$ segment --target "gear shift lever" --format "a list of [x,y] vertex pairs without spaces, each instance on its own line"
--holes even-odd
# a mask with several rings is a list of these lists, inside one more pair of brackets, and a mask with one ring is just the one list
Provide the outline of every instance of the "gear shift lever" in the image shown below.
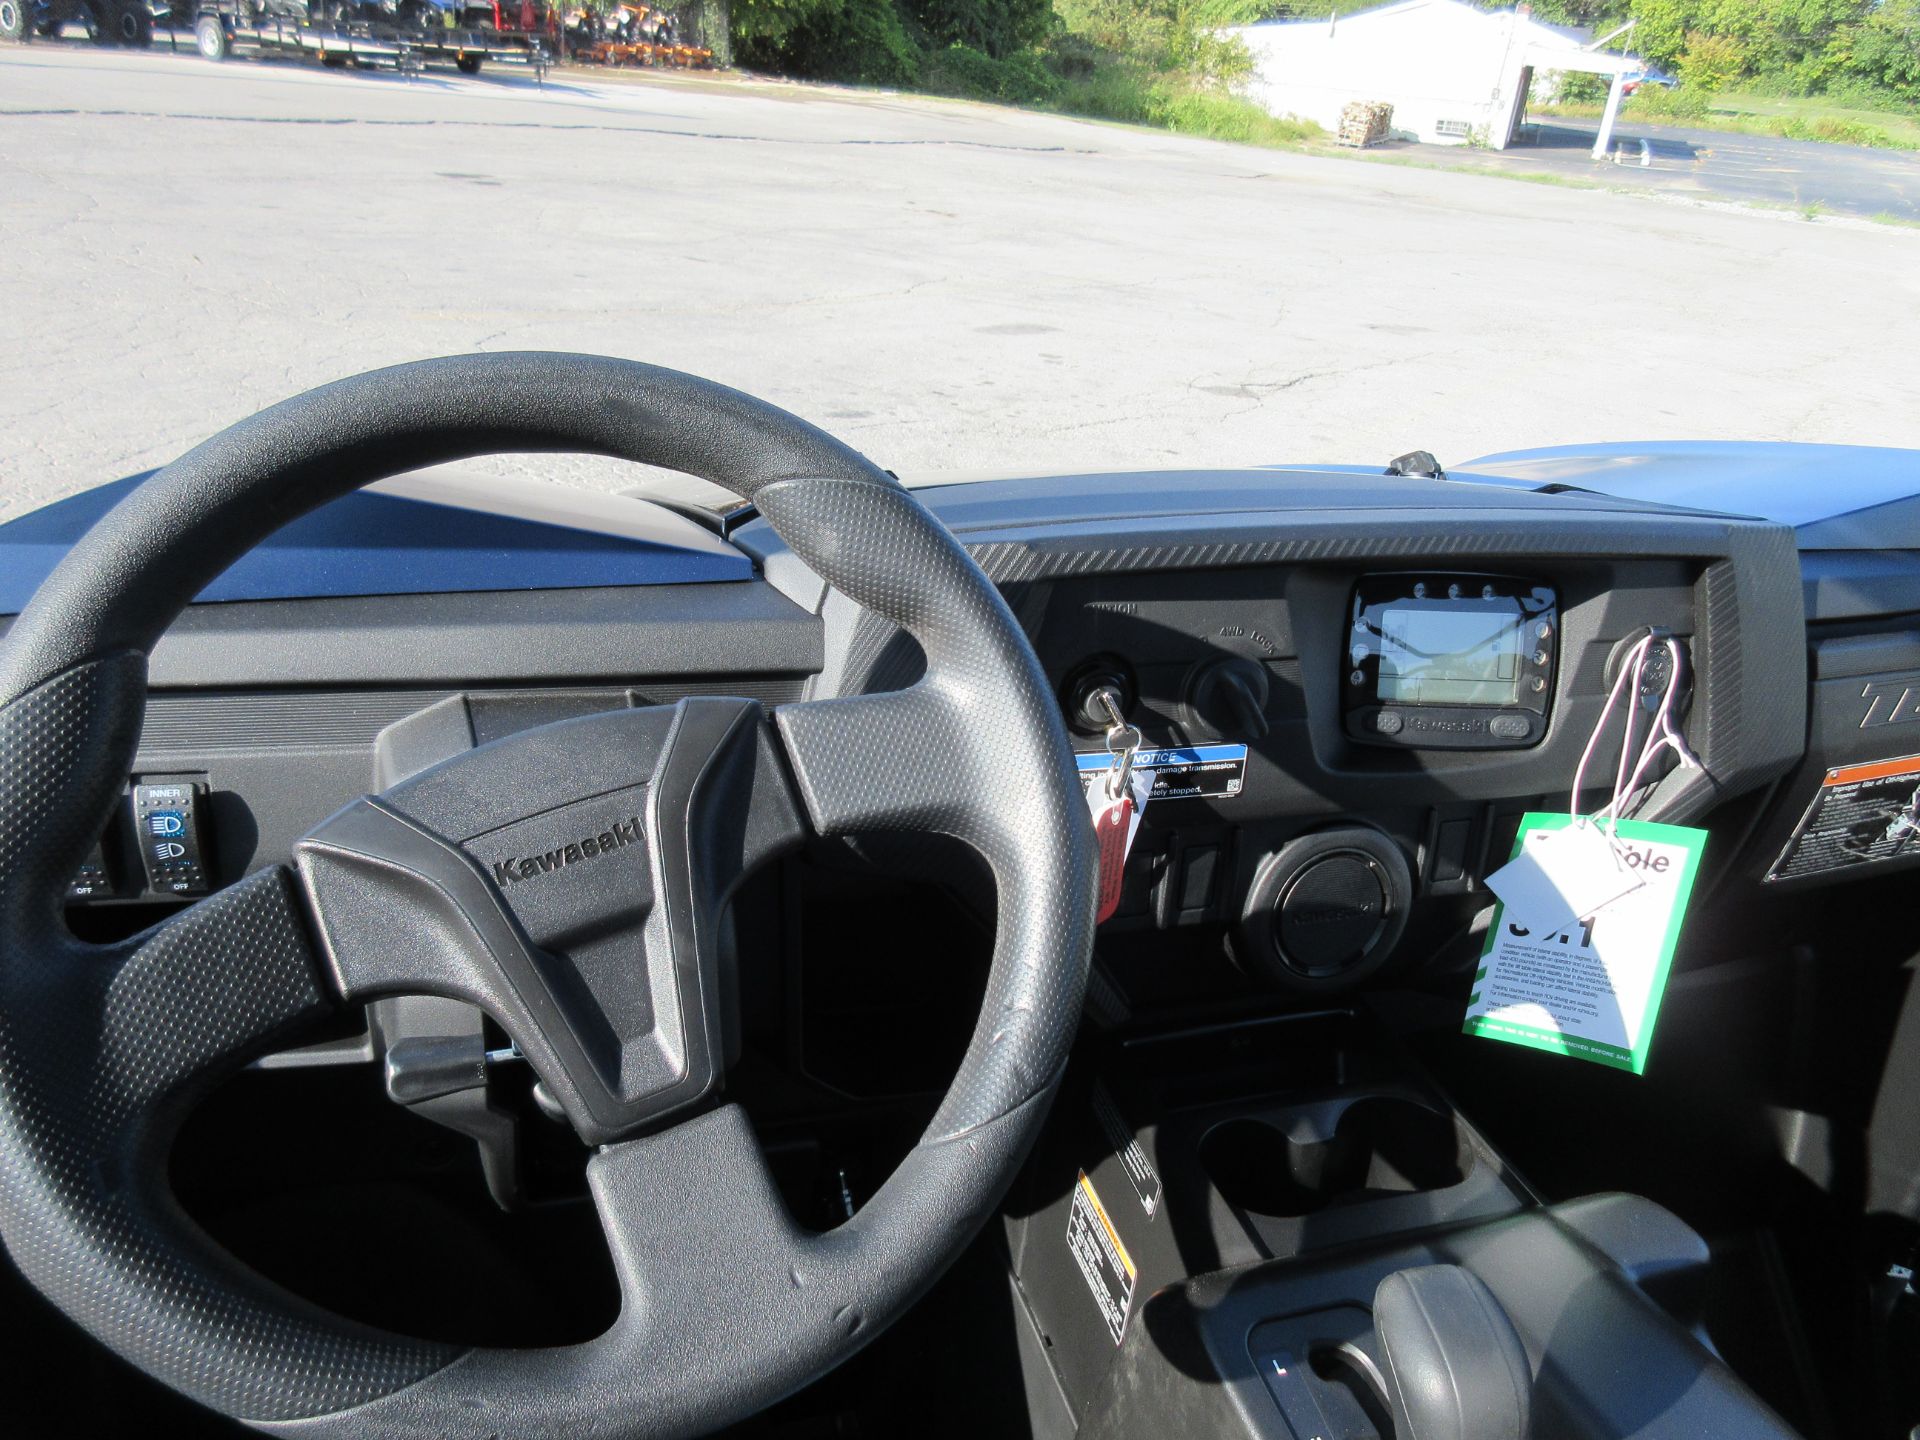
[[1395,1440],[1527,1440],[1533,1374],[1510,1318],[1482,1280],[1459,1266],[1441,1265],[1397,1271],[1379,1284],[1374,1297],[1374,1322]]

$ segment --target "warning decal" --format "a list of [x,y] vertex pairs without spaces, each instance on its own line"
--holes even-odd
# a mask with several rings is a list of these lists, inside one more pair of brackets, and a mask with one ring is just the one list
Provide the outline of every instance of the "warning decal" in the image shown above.
[[1099,1309],[1116,1346],[1124,1334],[1137,1274],[1136,1268],[1085,1172],[1079,1173],[1068,1216],[1067,1243]]
[[1893,859],[1920,857],[1920,755],[1912,755],[1830,769],[1784,849],[1764,878],[1768,881],[1795,879]]

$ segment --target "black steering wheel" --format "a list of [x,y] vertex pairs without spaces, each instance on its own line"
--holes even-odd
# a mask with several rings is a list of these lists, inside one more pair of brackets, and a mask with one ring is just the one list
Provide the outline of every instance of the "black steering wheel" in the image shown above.
[[[0,644],[0,1236],[24,1276],[97,1339],[149,1374],[221,1412],[270,1431],[388,1436],[682,1436],[744,1418],[843,1361],[907,1308],[993,1214],[1051,1101],[1079,1015],[1093,935],[1096,855],[1060,716],[1030,645],[1001,597],[959,544],[907,491],[852,450],[789,414],[731,389],[638,363],[571,355],[502,354],[433,361],[371,373],[281,403],[208,441],[141,485],[74,546]],[[753,701],[704,698],[554,724],[471,751],[334,815],[299,843],[295,866],[261,870],[124,944],[82,945],[62,925],[63,888],[122,795],[142,726],[147,652],[200,588],[277,527],[366,482],[423,465],[501,451],[595,452],[692,473],[750,498],[794,551],[834,586],[910,631],[927,653],[926,677],[908,691],[781,706],[770,725]],[[593,1152],[587,1174],[622,1288],[618,1321],[595,1341],[552,1350],[467,1349],[390,1334],[325,1313],[242,1266],[185,1217],[164,1182],[169,1141],[194,1098],[249,1059],[341,1004],[407,992],[450,996],[484,1007],[509,1033]],[[832,1232],[803,1232],[784,1210],[744,1114],[725,1103],[723,908],[743,875],[813,833],[942,832],[978,849],[997,880],[997,933],[984,1005],[960,1070],[924,1137],[865,1208]]]

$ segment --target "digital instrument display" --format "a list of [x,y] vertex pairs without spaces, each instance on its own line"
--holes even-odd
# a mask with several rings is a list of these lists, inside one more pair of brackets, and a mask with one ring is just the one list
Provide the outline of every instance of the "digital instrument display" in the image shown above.
[[1514,705],[1519,699],[1526,636],[1518,605],[1502,614],[1483,607],[1448,608],[1441,606],[1387,605],[1379,616],[1379,666],[1377,696],[1383,702],[1411,705]]
[[1354,587],[1342,697],[1343,727],[1352,739],[1369,744],[1435,749],[1512,748],[1537,744],[1544,737],[1554,694],[1559,643],[1558,594],[1553,586],[1531,578],[1456,572],[1400,572],[1362,575]]

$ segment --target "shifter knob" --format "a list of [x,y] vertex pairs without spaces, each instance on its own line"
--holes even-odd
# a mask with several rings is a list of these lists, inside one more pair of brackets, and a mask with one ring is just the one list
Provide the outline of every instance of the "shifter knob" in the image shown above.
[[1188,685],[1186,708],[1193,719],[1217,737],[1237,736],[1257,741],[1270,733],[1266,712],[1270,682],[1265,668],[1253,659],[1230,657],[1207,662],[1194,673]]
[[1396,1271],[1381,1282],[1374,1296],[1374,1321],[1396,1440],[1528,1440],[1533,1373],[1511,1320],[1485,1283],[1461,1266],[1439,1265]]

